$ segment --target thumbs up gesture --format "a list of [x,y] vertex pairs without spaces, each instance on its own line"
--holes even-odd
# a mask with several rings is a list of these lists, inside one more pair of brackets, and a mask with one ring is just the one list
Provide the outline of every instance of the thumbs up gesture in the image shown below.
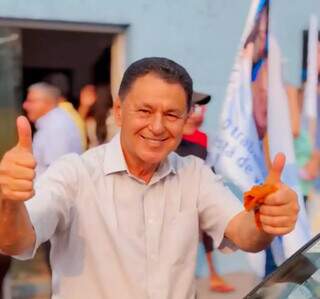
[[262,229],[267,233],[274,235],[283,235],[288,233],[294,229],[297,220],[299,209],[297,194],[286,185],[281,182],[281,176],[285,163],[285,158],[284,154],[278,153],[273,162],[267,178],[264,184],[276,186],[278,190],[268,195],[259,209],[260,213],[260,218]]
[[25,201],[29,199],[34,195],[33,182],[35,175],[35,171],[36,163],[32,153],[32,134],[31,127],[28,121],[24,116],[17,117],[18,144],[13,148],[5,153],[0,163],[0,200]]

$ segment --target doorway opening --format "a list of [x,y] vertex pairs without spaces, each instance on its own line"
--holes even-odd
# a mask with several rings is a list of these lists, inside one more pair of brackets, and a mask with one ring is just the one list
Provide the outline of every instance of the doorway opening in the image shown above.
[[[12,20],[6,20],[0,19],[0,156],[15,144],[16,140],[15,118],[22,110],[22,103],[25,98],[28,87],[32,84],[44,80],[52,74],[62,73],[67,79],[68,83],[67,99],[77,107],[81,88],[88,83],[92,83],[96,85],[110,84],[113,92],[117,90],[125,65],[126,54],[125,49],[125,26],[111,26],[40,21]],[[7,279],[5,285],[10,287],[5,287],[4,297],[10,297],[10,293],[17,298],[29,287],[27,279],[21,279],[20,275],[14,275],[23,273],[28,275],[38,270],[40,279],[34,281],[31,295],[49,298],[50,294],[50,277],[43,275],[47,271],[40,253],[34,260],[22,263],[14,262],[11,268],[11,282]]]
[[67,97],[77,108],[78,104],[79,93],[82,86],[89,83],[110,84],[112,95],[116,94],[126,63],[126,38],[125,31],[128,25],[110,25],[52,21],[9,19],[0,18],[0,117],[1,121],[0,138],[0,156],[16,142],[15,117],[22,112],[21,105],[25,97],[27,88],[30,84],[44,80],[49,75],[53,73],[61,73],[67,78],[69,87]]
[[113,34],[65,31],[30,29],[21,29],[22,43],[22,81],[23,99],[28,86],[34,83],[45,80],[45,78],[54,73],[60,73],[64,74],[68,81],[69,88],[66,95],[67,99],[77,106],[80,89],[86,84],[110,84],[111,49],[113,37]]

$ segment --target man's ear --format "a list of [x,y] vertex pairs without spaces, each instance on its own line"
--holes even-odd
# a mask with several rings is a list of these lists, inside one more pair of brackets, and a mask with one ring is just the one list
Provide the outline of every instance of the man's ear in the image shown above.
[[121,127],[122,121],[122,104],[121,100],[118,95],[113,104],[113,109],[115,121],[117,126],[120,127]]

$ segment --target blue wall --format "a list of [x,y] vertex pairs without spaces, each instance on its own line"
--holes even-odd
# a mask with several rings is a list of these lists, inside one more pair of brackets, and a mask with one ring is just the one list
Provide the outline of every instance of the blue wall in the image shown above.
[[[108,1],[102,0],[67,0],[63,1],[35,0],[27,2],[23,0],[1,0],[0,17],[66,21],[98,23],[107,24],[128,24],[127,35],[127,64],[139,58],[146,56],[165,56],[173,59],[185,66],[189,71],[194,79],[195,89],[213,95],[214,100],[209,106],[205,128],[212,129],[225,93],[227,83],[251,1],[247,0],[236,1],[232,0],[164,0],[160,1],[140,0],[133,1],[127,0]],[[300,83],[302,47],[302,30],[307,29],[310,12],[316,13],[320,21],[320,0],[271,0],[272,8],[271,14],[272,20],[272,29],[278,38],[283,53],[284,71],[285,79],[292,84],[298,85]]]
[[195,89],[204,92],[214,95],[214,102],[210,105],[208,115],[208,128],[213,122],[219,101],[223,98],[225,89],[249,6],[251,1],[247,0],[236,1],[232,0],[176,0],[172,1],[166,0],[159,1],[141,0],[134,1],[126,0],[109,1],[101,0],[70,0],[62,1],[34,0],[27,2],[23,0],[1,0],[0,17],[66,21],[114,24],[129,24],[127,31],[127,64],[139,58],[146,56],[164,56],[169,57],[185,66],[189,71],[194,79]]

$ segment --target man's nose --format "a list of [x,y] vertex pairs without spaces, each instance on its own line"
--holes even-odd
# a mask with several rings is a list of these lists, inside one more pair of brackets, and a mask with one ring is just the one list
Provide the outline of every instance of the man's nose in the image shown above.
[[165,128],[163,115],[160,113],[155,113],[151,119],[150,126],[150,128],[153,133],[153,134],[158,135],[162,134],[164,132]]

